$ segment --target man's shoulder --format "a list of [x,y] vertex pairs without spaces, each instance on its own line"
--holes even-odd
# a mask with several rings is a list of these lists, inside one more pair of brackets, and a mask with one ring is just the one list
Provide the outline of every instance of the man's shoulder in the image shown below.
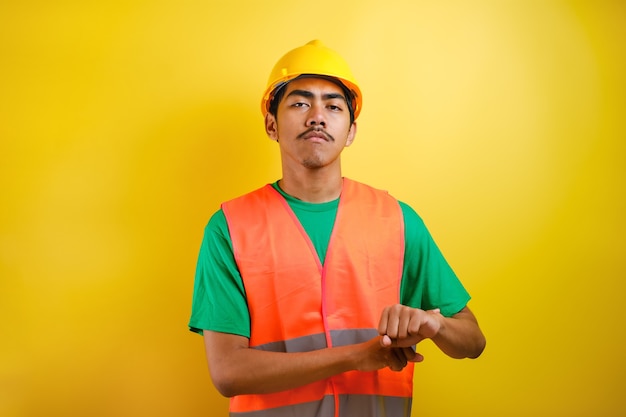
[[248,199],[253,198],[270,190],[273,190],[274,188],[271,183],[263,185],[263,186],[228,199],[222,203],[222,205],[231,203],[231,202],[244,200]]
[[372,190],[372,191],[379,192],[388,193],[388,191],[371,185],[367,184],[363,182],[359,181],[346,177],[343,178],[344,182],[344,186],[350,186],[355,187]]
[[350,192],[369,195],[374,197],[378,199],[389,199],[397,201],[387,190],[380,188],[358,181],[348,178],[344,178],[344,190],[349,188]]

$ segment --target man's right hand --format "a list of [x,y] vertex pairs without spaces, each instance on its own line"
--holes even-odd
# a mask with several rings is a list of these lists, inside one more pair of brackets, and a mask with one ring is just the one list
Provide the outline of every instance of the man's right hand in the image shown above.
[[408,362],[421,362],[423,358],[422,354],[416,353],[411,347],[392,347],[392,341],[389,336],[385,335],[376,337],[362,344],[364,351],[362,357],[364,358],[358,367],[358,371],[373,371],[387,367],[394,371],[400,371],[404,369]]

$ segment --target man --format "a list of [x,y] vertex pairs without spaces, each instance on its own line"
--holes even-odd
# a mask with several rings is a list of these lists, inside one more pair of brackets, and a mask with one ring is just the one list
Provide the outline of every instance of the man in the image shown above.
[[230,416],[264,417],[379,416],[410,416],[414,363],[423,359],[414,346],[428,337],[445,353],[453,358],[479,357],[486,341],[467,303],[470,298],[436,246],[419,216],[409,207],[384,192],[342,177],[340,158],[342,150],[354,142],[363,97],[344,59],[315,40],[288,53],[274,66],[262,104],[267,135],[279,145],[282,164],[282,179],[224,204],[207,224],[197,267],[190,329],[203,334],[212,379],[219,392],[231,398]]

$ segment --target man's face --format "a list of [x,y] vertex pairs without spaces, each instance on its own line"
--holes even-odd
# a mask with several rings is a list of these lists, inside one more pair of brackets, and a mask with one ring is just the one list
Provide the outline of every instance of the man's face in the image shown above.
[[294,79],[285,86],[286,90],[282,99],[278,106],[276,118],[269,113],[266,118],[266,130],[268,135],[279,143],[284,168],[300,166],[310,169],[318,169],[333,164],[339,164],[339,156],[344,147],[348,146],[352,143],[356,130],[356,123],[350,123],[350,114],[343,91],[338,85],[325,79],[310,77]]

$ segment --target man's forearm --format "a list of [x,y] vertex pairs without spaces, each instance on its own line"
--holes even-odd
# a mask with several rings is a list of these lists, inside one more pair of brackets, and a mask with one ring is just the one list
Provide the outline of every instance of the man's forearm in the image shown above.
[[210,332],[205,332],[205,342],[211,375],[215,386],[222,395],[229,397],[245,394],[263,394],[277,392],[301,386],[352,370],[370,371],[387,367],[394,369],[400,369],[406,365],[406,361],[402,362],[394,352],[394,348],[384,346],[379,337],[366,342],[353,345],[323,349],[307,352],[292,353],[270,352],[249,348],[246,337]]
[[432,337],[433,342],[445,353],[449,356],[455,358],[477,358],[484,350],[486,343],[485,338],[474,316],[468,309],[465,309],[453,316],[448,318],[442,318],[441,328],[436,336]]
[[231,353],[228,357],[210,360],[211,374],[215,385],[224,396],[230,397],[243,394],[263,394],[282,391],[287,389],[294,388],[344,372],[352,368],[350,356],[346,348],[328,348],[309,352],[295,353],[288,353],[270,352],[246,348],[241,348]]

